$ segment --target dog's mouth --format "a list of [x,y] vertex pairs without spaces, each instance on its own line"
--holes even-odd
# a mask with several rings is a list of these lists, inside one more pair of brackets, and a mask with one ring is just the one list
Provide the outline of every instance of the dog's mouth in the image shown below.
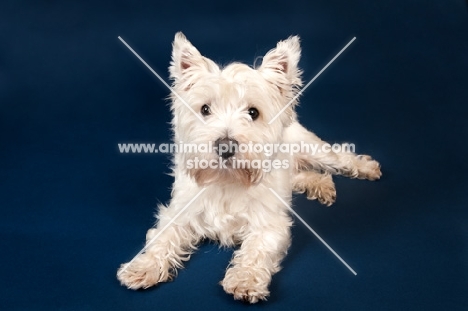
[[221,155],[218,159],[218,162],[221,164],[218,169],[225,170],[237,169],[236,165],[237,161],[236,157],[234,156],[228,158],[224,158]]
[[263,177],[263,171],[260,169],[255,169],[244,167],[239,167],[237,163],[238,159],[234,158],[224,159],[220,158],[221,163],[219,167],[215,168],[194,168],[188,169],[188,173],[195,181],[200,186],[206,186],[212,184],[223,185],[232,185],[237,184],[245,187],[249,187],[259,183]]
[[248,187],[259,183],[263,178],[264,172],[258,164],[263,159],[262,154],[243,149],[247,144],[242,144],[237,140],[232,137],[226,136],[213,141],[214,150],[210,150],[208,154],[190,154],[186,160],[189,160],[191,165],[186,167],[188,175],[192,177],[199,186],[205,186],[211,184],[221,184],[232,185],[236,184]]

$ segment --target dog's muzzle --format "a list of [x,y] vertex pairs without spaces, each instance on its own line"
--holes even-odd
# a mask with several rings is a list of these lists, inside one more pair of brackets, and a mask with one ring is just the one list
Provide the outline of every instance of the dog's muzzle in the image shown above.
[[215,152],[216,152],[218,156],[222,157],[224,159],[228,159],[235,155],[238,151],[239,146],[237,141],[233,139],[226,137],[225,138],[221,138],[215,141]]

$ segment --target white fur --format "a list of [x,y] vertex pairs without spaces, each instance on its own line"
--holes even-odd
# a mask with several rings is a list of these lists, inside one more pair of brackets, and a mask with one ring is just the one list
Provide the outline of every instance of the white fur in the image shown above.
[[[147,241],[160,234],[130,265],[123,264],[118,273],[119,280],[130,289],[146,288],[170,280],[195,249],[198,242],[206,238],[217,241],[224,246],[241,246],[235,252],[221,284],[227,293],[233,294],[234,298],[254,303],[269,296],[268,288],[272,275],[280,270],[280,264],[290,246],[290,229],[292,221],[289,211],[268,188],[272,189],[286,202],[290,205],[292,192],[307,192],[309,199],[319,199],[321,203],[329,205],[335,201],[335,189],[330,173],[377,180],[381,175],[378,163],[367,156],[357,156],[351,153],[290,154],[276,153],[268,157],[260,153],[235,154],[237,158],[252,160],[277,159],[291,161],[289,168],[276,169],[266,172],[260,169],[240,170],[189,169],[186,164],[189,159],[217,159],[218,155],[214,153],[179,153],[174,156],[173,174],[175,179],[169,206],[159,206],[157,225],[148,231]],[[303,141],[308,143],[325,144],[316,135],[308,131],[298,123],[294,111],[295,101],[271,125],[267,124],[297,93],[301,84],[301,72],[298,68],[300,53],[299,39],[296,35],[278,43],[276,48],[266,54],[260,67],[255,69],[241,63],[233,63],[222,69],[210,59],[203,57],[181,32],[175,35],[170,73],[174,90],[198,113],[204,104],[210,105],[212,115],[204,117],[205,125],[192,113],[178,97],[172,95],[172,102],[174,142],[207,143],[225,137],[230,137],[241,143],[291,143]],[[207,188],[165,231],[160,232],[200,191],[203,187]],[[252,106],[260,111],[260,117],[254,122],[247,112]]]

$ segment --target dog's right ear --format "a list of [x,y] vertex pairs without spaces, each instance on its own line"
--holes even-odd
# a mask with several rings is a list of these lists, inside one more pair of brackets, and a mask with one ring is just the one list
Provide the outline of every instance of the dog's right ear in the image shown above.
[[292,36],[285,40],[277,43],[277,47],[269,51],[263,58],[263,62],[259,69],[266,80],[276,85],[287,98],[292,98],[298,93],[298,87],[302,86],[301,76],[302,72],[298,67],[298,65],[301,53],[300,40],[298,36]]
[[213,65],[216,66],[212,61],[210,61],[201,55],[199,51],[190,43],[182,32],[178,32],[175,36],[173,44],[172,59],[169,69],[171,79],[176,83],[186,81],[196,73],[202,71],[208,72],[213,70]]

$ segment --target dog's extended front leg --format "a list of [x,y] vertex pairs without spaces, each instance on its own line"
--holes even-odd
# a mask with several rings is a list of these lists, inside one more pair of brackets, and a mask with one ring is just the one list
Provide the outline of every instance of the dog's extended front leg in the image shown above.
[[242,300],[251,303],[255,303],[259,300],[266,300],[269,294],[268,286],[270,285],[272,275],[280,270],[280,263],[286,254],[290,243],[290,231],[291,221],[287,216],[283,216],[283,219],[278,219],[276,226],[272,226],[252,229],[243,242],[239,250],[235,251],[229,267],[221,284],[226,292],[233,295],[236,300]]
[[149,230],[146,237],[146,242],[145,251],[128,263],[122,264],[118,271],[117,276],[121,283],[131,289],[148,288],[161,282],[165,282],[172,279],[177,269],[182,267],[182,262],[188,260],[197,240],[188,225],[184,225],[173,223],[163,230],[165,226],[165,222],[160,222],[157,227]]

